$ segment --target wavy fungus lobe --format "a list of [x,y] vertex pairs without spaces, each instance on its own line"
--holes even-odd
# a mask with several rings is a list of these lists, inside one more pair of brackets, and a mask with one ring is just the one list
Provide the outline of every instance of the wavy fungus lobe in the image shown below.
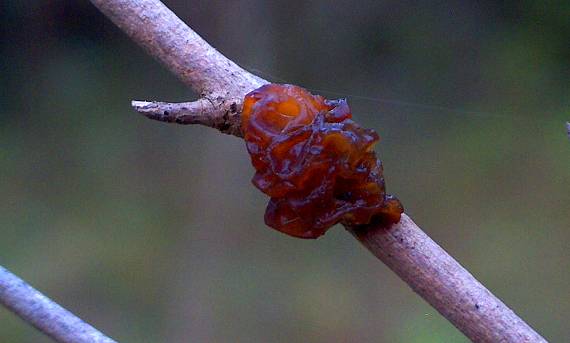
[[301,87],[290,85],[269,84],[252,91],[245,97],[242,115],[242,128],[252,163],[256,171],[252,181],[255,186],[271,197],[265,213],[265,223],[275,229],[295,237],[306,238],[317,238],[339,221],[353,225],[368,224],[373,218],[390,224],[398,222],[403,209],[399,201],[392,196],[386,194],[381,161],[377,159],[373,147],[380,137],[373,130],[363,128],[351,120],[352,115],[346,100],[327,100],[321,96],[313,95]]

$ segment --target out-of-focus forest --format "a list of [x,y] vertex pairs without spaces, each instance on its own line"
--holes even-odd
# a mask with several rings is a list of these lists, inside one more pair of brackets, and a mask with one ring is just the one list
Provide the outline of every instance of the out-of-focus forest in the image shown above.
[[[131,111],[130,99],[191,100],[196,95],[131,41],[87,1],[36,1],[2,1],[0,10],[0,263],[120,342],[467,342],[464,337],[338,225],[317,241],[296,240],[266,227],[262,221],[267,198],[249,183],[253,172],[242,140],[209,129],[153,122]],[[570,1],[441,1],[423,2],[377,1],[166,1],[164,2],[209,42],[239,64],[269,80],[299,84],[328,97],[347,97],[357,121],[378,131],[383,139],[376,149],[384,162],[388,191],[398,196],[417,223],[489,288],[548,339],[558,343],[570,339],[570,145],[563,123],[570,119]],[[50,341],[0,307],[0,342],[46,342]]]

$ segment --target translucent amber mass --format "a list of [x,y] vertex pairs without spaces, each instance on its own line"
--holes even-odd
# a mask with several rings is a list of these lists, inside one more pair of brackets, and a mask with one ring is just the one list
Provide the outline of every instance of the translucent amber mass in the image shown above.
[[265,213],[265,223],[275,229],[295,237],[306,238],[317,238],[335,224],[341,222],[353,225],[366,224],[374,219],[388,224],[398,222],[403,209],[399,201],[392,196],[386,194],[381,162],[372,149],[379,137],[373,130],[363,128],[351,120],[351,112],[345,100],[327,100],[321,96],[313,95],[301,87],[290,85],[269,84],[252,91],[245,97],[242,115],[242,128],[252,163],[256,171],[252,181],[256,187],[271,197]]

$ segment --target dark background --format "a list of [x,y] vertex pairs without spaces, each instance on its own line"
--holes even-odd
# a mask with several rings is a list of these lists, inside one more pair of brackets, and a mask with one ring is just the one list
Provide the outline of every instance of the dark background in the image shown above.
[[[86,1],[2,1],[0,11],[0,263],[115,339],[127,342],[466,342],[463,336],[339,226],[317,241],[296,240],[265,227],[262,219],[267,198],[249,183],[253,172],[242,141],[206,128],[170,125],[148,120],[130,110],[130,99],[191,100],[196,97]],[[296,83],[329,97],[347,96],[357,121],[378,131],[383,141],[376,147],[384,163],[389,192],[398,196],[417,223],[487,286],[548,339],[558,343],[570,339],[570,144],[563,125],[570,117],[570,1],[433,1],[429,2],[373,1],[166,1],[167,5],[209,42],[239,64],[272,81]],[[0,309],[0,341],[5,342],[49,342],[5,309]]]

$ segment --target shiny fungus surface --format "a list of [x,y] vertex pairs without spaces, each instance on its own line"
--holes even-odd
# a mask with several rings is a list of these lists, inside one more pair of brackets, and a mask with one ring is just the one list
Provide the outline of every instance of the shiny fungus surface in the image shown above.
[[321,96],[313,95],[303,88],[292,85],[267,84],[251,92],[245,97],[242,115],[242,128],[252,163],[256,171],[252,181],[255,186],[271,198],[265,213],[265,223],[275,229],[295,237],[306,238],[318,238],[336,223],[343,222],[353,225],[367,224],[374,219],[390,224],[398,222],[403,209],[399,201],[392,196],[386,194],[381,161],[377,159],[373,147],[380,137],[373,130],[363,128],[351,120],[351,112],[346,100],[327,100]]

